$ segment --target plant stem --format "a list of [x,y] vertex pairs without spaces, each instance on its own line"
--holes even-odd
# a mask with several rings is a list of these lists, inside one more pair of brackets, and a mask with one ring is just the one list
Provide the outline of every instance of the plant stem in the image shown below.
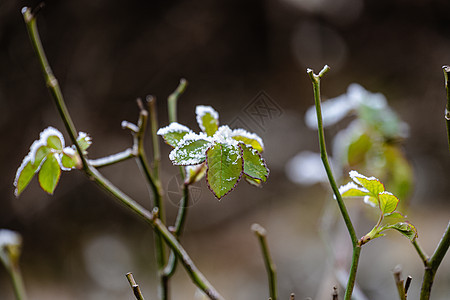
[[426,300],[430,299],[431,290],[434,279],[436,272],[442,261],[450,246],[450,222],[449,222],[445,231],[440,241],[433,254],[427,261],[425,268],[424,276],[420,296],[420,300]]
[[176,89],[168,98],[168,107],[169,121],[170,123],[175,122],[177,122],[177,102],[179,97],[185,90],[187,86],[187,82],[185,79],[181,79],[179,84]]
[[[127,207],[151,225],[157,235],[162,237],[180,260],[194,284],[198,287],[212,300],[220,300],[224,299],[206,279],[202,273],[198,270],[185,250],[158,217],[159,209],[155,209],[155,213],[151,213],[123,192],[110,182],[94,167],[89,163],[78,143],[75,127],[65,104],[64,99],[56,79],[53,74],[49,65],[38,34],[35,17],[32,13],[30,8],[24,7],[22,12],[33,47],[38,57],[49,89],[54,99],[58,110],[72,141],[75,145],[83,164],[83,169],[86,175],[105,191],[122,204]],[[141,110],[139,131],[136,135],[137,137],[137,147],[140,153],[139,158],[142,163],[148,179],[152,179],[143,151],[142,136],[146,115]],[[161,186],[149,180],[152,188]]]
[[151,96],[147,96],[147,101],[149,109],[150,117],[150,123],[152,140],[153,150],[153,173],[156,178],[160,177],[159,176],[159,166],[161,158],[160,151],[160,147],[159,138],[157,134],[158,128],[158,122],[157,115],[156,102],[155,98]]
[[[149,113],[145,108],[141,100],[139,98],[137,102],[140,109],[138,124],[138,132],[134,134],[134,143],[137,154],[137,162],[152,189],[154,197],[154,206],[157,210],[158,216],[163,223],[165,223],[165,213],[162,198],[162,190],[158,172],[152,173],[147,160],[144,145],[144,137]],[[168,283],[162,273],[166,262],[165,246],[161,237],[157,232],[154,237],[155,241],[156,258],[158,267],[159,279],[159,292],[160,296],[159,299],[164,300],[168,299]],[[156,154],[154,153],[155,157],[159,155],[159,145],[153,147],[158,149]],[[153,107],[153,113],[150,117],[157,117]],[[147,97],[148,101],[154,101],[152,97]],[[151,123],[158,122],[151,119]],[[153,123],[152,130],[156,127]],[[156,167],[154,171],[158,171],[158,167]],[[155,162],[157,166],[160,162]],[[153,104],[149,103],[149,107]],[[159,144],[157,139],[156,143]]]
[[404,281],[401,278],[401,270],[400,266],[396,266],[394,269],[393,273],[398,293],[400,300],[406,300],[406,294],[404,285]]
[[121,152],[104,157],[96,159],[89,159],[88,162],[90,165],[96,168],[99,168],[112,165],[126,160],[130,158],[136,157],[132,149],[130,148],[129,148]]
[[137,300],[145,300],[139,286],[136,282],[134,278],[132,273],[130,272],[131,273],[127,273],[126,276],[128,280],[130,285],[132,288],[134,294]]
[[425,267],[427,267],[429,258],[425,253],[418,243],[416,237],[412,243],[415,249],[422,261]]
[[445,110],[445,114],[444,117],[446,121],[447,132],[449,148],[450,151],[450,99],[449,80],[450,66],[444,66],[442,67],[443,69],[445,82],[446,94],[447,98],[447,102]]
[[349,300],[352,294],[355,282],[357,269],[361,248],[352,223],[346,207],[338,188],[329,163],[326,147],[321,109],[320,82],[321,78],[330,70],[329,66],[325,65],[318,75],[314,74],[313,69],[307,69],[307,72],[311,79],[313,85],[315,105],[316,109],[318,126],[319,146],[322,161],[326,171],[329,182],[338,204],[342,216],[350,236],[353,248],[352,263],[344,299]]
[[266,238],[266,231],[261,225],[257,224],[253,224],[251,228],[257,236],[259,241],[263,256],[268,277],[269,285],[270,298],[273,300],[277,300],[277,295],[276,272],[276,267],[271,258]]
[[9,270],[10,275],[12,282],[15,295],[17,300],[26,300],[27,298],[23,280],[20,269],[18,265],[14,263]]
[[23,16],[31,42],[39,60],[41,68],[43,72],[47,87],[52,95],[58,110],[58,111],[62,118],[71,140],[73,141],[78,153],[80,155],[83,167],[86,168],[87,164],[86,158],[82,154],[81,148],[77,141],[77,132],[67,108],[58,82],[53,73],[46,56],[40,38],[36,23],[36,19],[29,7],[23,7],[22,12]]

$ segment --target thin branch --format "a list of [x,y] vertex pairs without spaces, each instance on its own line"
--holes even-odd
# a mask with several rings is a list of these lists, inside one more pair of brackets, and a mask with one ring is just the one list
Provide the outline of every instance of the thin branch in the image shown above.
[[15,296],[17,300],[26,300],[27,298],[26,292],[23,280],[19,266],[19,265],[14,263],[11,267],[12,268],[8,269],[13,286]]
[[277,294],[276,271],[276,267],[271,258],[266,238],[266,231],[261,225],[257,224],[252,224],[251,228],[254,232],[258,238],[262,252],[268,277],[269,284],[269,288],[270,296],[272,300],[277,300]]
[[450,97],[449,80],[450,66],[444,66],[442,67],[443,69],[445,82],[446,94],[447,98],[447,102],[445,110],[444,117],[446,122],[447,132],[449,148],[450,151]]
[[145,299],[141,291],[139,286],[136,282],[131,272],[130,272],[126,274],[126,276],[132,289],[135,296],[137,300],[145,300]]
[[315,105],[316,109],[318,125],[319,146],[320,148],[321,158],[326,171],[329,182],[338,204],[340,211],[345,223],[350,236],[353,248],[352,262],[344,300],[350,300],[354,288],[361,247],[361,246],[356,235],[354,227],[352,223],[346,207],[338,188],[329,163],[326,147],[321,109],[320,82],[321,78],[330,70],[329,66],[325,65],[318,75],[314,74],[313,69],[307,69],[307,72],[311,79],[313,85]]
[[430,259],[428,260],[428,264],[425,268],[425,271],[421,291],[420,300],[426,300],[430,299],[431,290],[433,283],[435,275],[440,265],[450,246],[450,222],[449,222],[445,231],[438,245]]
[[177,122],[177,102],[180,95],[184,92],[186,88],[188,83],[185,79],[181,79],[179,84],[176,89],[168,98],[168,107],[169,121],[170,123],[175,122]]
[[158,128],[158,124],[156,104],[156,99],[152,96],[147,96],[146,99],[148,105],[150,116],[150,123],[152,140],[153,150],[153,173],[156,178],[158,178],[159,174],[159,166],[161,158],[160,151],[160,147],[159,138],[157,134]]
[[332,298],[334,300],[338,300],[338,294],[337,287],[333,287],[333,291]]
[[132,158],[136,156],[132,149],[130,148],[129,148],[121,152],[104,157],[96,159],[88,159],[88,163],[92,166],[96,168],[99,168],[112,165],[126,160]]
[[400,300],[406,300],[406,293],[404,285],[404,281],[401,278],[401,268],[400,266],[396,266],[393,271],[394,278],[398,293]]
[[[23,15],[32,44],[38,57],[49,89],[54,99],[58,110],[72,141],[75,145],[83,163],[83,169],[88,177],[119,202],[130,209],[152,226],[156,234],[162,237],[180,260],[194,284],[202,290],[211,300],[220,300],[224,299],[206,279],[202,273],[196,267],[187,253],[177,240],[158,217],[158,213],[151,213],[119,189],[105,178],[97,169],[90,165],[87,159],[76,140],[77,136],[76,131],[64,101],[63,97],[56,79],[53,74],[49,65],[39,37],[36,24],[36,20],[30,9],[26,7],[22,9]],[[141,114],[142,119],[145,114]]]
[[417,237],[412,243],[415,249],[422,261],[425,267],[427,267],[429,263],[429,257],[420,246],[417,241]]

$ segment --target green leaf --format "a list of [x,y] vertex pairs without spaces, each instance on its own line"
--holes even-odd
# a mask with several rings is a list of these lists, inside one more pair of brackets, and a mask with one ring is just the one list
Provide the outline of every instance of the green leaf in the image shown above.
[[203,132],[204,132],[209,136],[213,136],[216,131],[218,130],[219,122],[219,116],[217,112],[210,106],[206,106],[200,105],[196,107],[196,116],[199,126]]
[[241,143],[239,145],[243,152],[244,168],[243,172],[247,175],[252,178],[261,180],[262,182],[266,181],[269,174],[269,171],[266,165],[264,160],[256,149]]
[[181,145],[172,150],[169,157],[173,164],[178,165],[195,165],[204,162],[206,158],[206,151],[210,146],[212,142],[202,139],[192,140],[186,141]]
[[47,139],[47,146],[53,149],[60,150],[64,149],[63,148],[63,143],[59,137],[55,135],[49,135]]
[[354,183],[352,182],[350,182],[345,185],[340,187],[339,190],[340,193],[342,197],[361,197],[368,196],[369,194],[369,192],[363,188],[362,188],[358,186]]
[[61,174],[61,170],[55,155],[49,154],[44,162],[41,167],[38,178],[41,188],[49,194],[53,194],[54,191],[58,183]]
[[369,191],[371,195],[376,197],[379,194],[385,190],[384,186],[377,178],[373,177],[367,177],[358,173],[358,172],[354,171],[350,171],[350,176],[355,182],[363,187]]
[[388,214],[394,212],[397,207],[399,200],[399,199],[392,194],[388,192],[384,192],[380,193],[378,198],[379,200],[381,212],[384,214]]
[[252,147],[262,153],[264,149],[264,145],[262,140],[257,134],[253,133],[251,133],[243,129],[234,129],[231,134],[232,138],[247,145]]
[[242,150],[236,145],[222,144],[218,143],[209,148],[206,153],[207,157],[207,170],[206,177],[208,185],[211,190],[218,199],[220,199],[234,189],[242,176],[243,166],[243,161],[241,152]]
[[174,148],[177,147],[182,140],[184,136],[190,132],[192,131],[187,127],[176,122],[172,122],[170,125],[165,127],[158,130],[157,134],[162,136],[163,137],[165,142]]
[[27,156],[22,163],[18,170],[17,169],[16,177],[14,183],[15,188],[16,186],[15,192],[15,196],[18,197],[23,191],[27,186],[33,177],[38,167],[37,166],[32,164],[29,156]]
[[413,224],[406,222],[400,222],[393,225],[388,226],[385,228],[388,228],[396,230],[402,234],[410,240],[413,241],[418,237],[417,230]]
[[34,158],[34,162],[33,164],[36,168],[39,167],[45,157],[50,153],[51,149],[49,147],[42,145],[44,146],[41,146],[36,150]]
[[91,137],[87,134],[83,132],[79,132],[79,134],[77,138],[77,141],[82,151],[85,152],[89,147],[92,143],[92,141]]
[[64,168],[69,169],[75,168],[77,163],[76,157],[74,157],[70,156],[65,153],[64,152],[61,159],[61,163]]
[[352,166],[362,163],[365,161],[367,152],[369,151],[372,146],[372,141],[369,135],[365,133],[362,133],[362,134],[354,138],[351,142],[348,147],[347,154],[347,160],[349,165]]

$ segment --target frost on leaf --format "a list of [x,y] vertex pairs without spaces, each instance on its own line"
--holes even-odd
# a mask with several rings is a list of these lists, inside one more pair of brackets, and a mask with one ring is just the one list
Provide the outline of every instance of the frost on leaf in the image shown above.
[[231,137],[236,140],[242,142],[247,145],[252,147],[262,153],[264,149],[264,145],[262,140],[257,134],[253,133],[251,133],[243,129],[234,129],[231,133]]
[[209,136],[211,136],[218,130],[219,122],[219,114],[210,106],[198,105],[196,108],[196,118],[200,128],[204,132]]
[[264,182],[266,181],[269,174],[269,171],[266,165],[264,160],[256,149],[253,148],[244,144],[239,145],[242,150],[244,163],[244,168],[243,172],[249,177]]
[[[31,145],[29,153],[24,159],[17,171],[14,183],[16,196],[20,195],[32,179],[35,173],[39,173],[39,181],[42,188],[49,193],[53,192],[59,180],[61,170],[71,170],[76,166],[79,160],[79,156],[73,147],[65,147],[63,135],[56,128],[49,127],[40,133],[40,138]],[[90,138],[84,133],[80,133],[78,140],[83,151],[90,145]]]
[[217,143],[209,148],[207,151],[207,166],[206,177],[209,188],[219,200],[224,196],[234,189],[241,178],[243,171],[243,160],[240,147],[236,145],[230,145]]
[[171,124],[165,127],[158,130],[157,134],[163,137],[165,142],[171,146],[173,147],[177,147],[177,146],[186,134],[192,132],[189,128],[176,122],[172,122]]
[[206,136],[206,134],[202,133],[198,135],[194,133],[187,133],[179,143],[177,147],[170,152],[169,157],[173,164],[178,165],[195,165],[204,162],[206,158],[206,150],[210,147],[211,143],[210,138]]
[[87,133],[83,132],[79,132],[79,134],[77,138],[77,141],[82,151],[85,152],[90,145],[92,144],[92,140],[90,136]]

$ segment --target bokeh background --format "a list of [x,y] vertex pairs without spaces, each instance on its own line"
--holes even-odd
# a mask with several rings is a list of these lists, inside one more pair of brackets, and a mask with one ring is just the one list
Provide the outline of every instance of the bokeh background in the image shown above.
[[[178,121],[198,130],[194,116],[196,104],[212,105],[220,114],[221,123],[243,127],[262,136],[266,145],[265,158],[271,171],[270,179],[262,190],[240,183],[236,191],[219,203],[201,182],[196,188],[182,243],[199,267],[227,299],[266,299],[268,295],[263,261],[250,224],[257,222],[266,227],[273,256],[278,268],[280,299],[287,299],[292,291],[300,298],[327,299],[336,285],[327,243],[319,232],[323,211],[331,211],[329,188],[319,185],[304,187],[290,182],[285,175],[286,162],[301,150],[318,151],[316,133],[304,126],[304,111],[313,104],[311,83],[305,71],[309,66],[318,72],[326,63],[332,68],[322,83],[324,99],[345,93],[349,83],[356,82],[373,92],[381,92],[410,128],[410,138],[405,141],[404,150],[415,171],[415,190],[410,194],[408,215],[419,231],[419,241],[428,253],[433,251],[449,219],[450,163],[443,116],[445,96],[441,66],[450,62],[450,3],[444,0],[412,1],[325,0],[207,1],[109,1],[101,0],[49,1],[39,15],[38,23],[43,43],[78,129],[89,133],[93,139],[89,157],[95,158],[121,151],[131,145],[130,134],[120,126],[122,120],[136,121],[138,112],[135,99],[151,94],[157,98],[160,126],[167,126],[166,98],[184,77],[190,84],[179,103]],[[34,180],[20,198],[14,198],[12,184],[16,169],[41,130],[51,125],[63,130],[63,125],[51,100],[27,35],[20,11],[23,6],[36,6],[37,1],[0,0],[0,129],[1,135],[0,227],[21,232],[24,242],[21,263],[30,299],[133,299],[124,274],[132,270],[147,299],[156,299],[156,281],[152,231],[147,225],[99,190],[79,172],[64,173],[53,197],[45,194]],[[396,234],[389,235],[364,247],[357,279],[363,294],[359,299],[395,299],[392,269],[399,263],[405,275],[412,274],[413,282],[408,299],[418,299],[422,269],[420,260],[407,240]],[[111,180],[147,208],[151,208],[151,198],[135,162],[131,160],[102,170]],[[173,221],[177,207],[177,169],[166,159],[170,147],[163,145],[163,181],[168,193],[166,204],[169,221]],[[201,299],[180,267],[172,283],[173,299]],[[433,299],[450,299],[450,261],[448,256],[443,262],[434,286]],[[351,253],[346,232],[333,231],[334,248],[345,270]],[[354,219],[362,219],[358,226],[359,236],[369,229],[371,223],[362,217],[364,208],[355,202],[349,205]],[[12,289],[5,270],[0,268],[0,299],[13,299]],[[260,118],[248,113],[262,96],[273,109]]]

